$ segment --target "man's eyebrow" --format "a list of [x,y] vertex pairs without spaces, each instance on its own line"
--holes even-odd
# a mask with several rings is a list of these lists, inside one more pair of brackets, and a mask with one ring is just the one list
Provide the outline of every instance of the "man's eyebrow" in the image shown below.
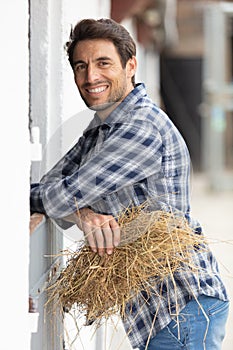
[[110,62],[111,58],[107,56],[103,56],[98,58],[97,57],[96,61],[107,60],[109,60]]
[[86,63],[82,60],[78,60],[73,62],[73,66],[74,66],[81,63]]
[[[98,57],[95,61],[107,61],[105,60],[111,61],[112,59],[110,57],[106,56],[100,56],[102,57]],[[86,64],[86,62],[82,60],[78,60],[73,62],[73,66],[77,65],[78,64],[84,64],[82,63]]]

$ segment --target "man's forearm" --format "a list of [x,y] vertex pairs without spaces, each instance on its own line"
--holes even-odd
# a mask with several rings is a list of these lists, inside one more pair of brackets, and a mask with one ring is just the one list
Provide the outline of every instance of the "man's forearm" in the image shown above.
[[46,214],[45,208],[44,207],[43,202],[40,195],[40,184],[38,183],[33,183],[32,185],[31,183],[30,201],[30,206],[31,214],[36,213],[36,212],[39,213]]
[[80,214],[77,212],[75,212],[62,218],[64,220],[71,223],[76,224],[79,226],[80,222]]

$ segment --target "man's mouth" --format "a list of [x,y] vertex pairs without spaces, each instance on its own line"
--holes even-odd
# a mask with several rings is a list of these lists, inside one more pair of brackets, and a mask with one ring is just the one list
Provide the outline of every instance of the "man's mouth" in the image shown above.
[[86,90],[87,92],[93,94],[91,93],[97,94],[102,92],[106,90],[108,87],[107,85],[103,86],[94,88],[87,88]]

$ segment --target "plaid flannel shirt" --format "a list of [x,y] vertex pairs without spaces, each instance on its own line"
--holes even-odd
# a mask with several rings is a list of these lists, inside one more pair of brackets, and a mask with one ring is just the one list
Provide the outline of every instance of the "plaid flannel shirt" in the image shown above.
[[[117,217],[123,209],[133,206],[137,206],[149,200],[151,209],[176,210],[182,212],[197,233],[201,234],[201,226],[190,216],[189,189],[190,157],[185,142],[177,129],[165,113],[155,105],[147,95],[144,84],[138,84],[134,89],[125,99],[102,123],[96,115],[77,143],[41,180],[39,184],[32,184],[31,193],[31,212],[44,212],[59,223],[61,227],[66,228],[71,225],[61,219],[79,209],[88,207],[96,212],[104,214],[110,214]],[[161,283],[155,279],[153,283],[154,292],[146,303],[143,294],[135,299],[133,305],[129,305],[126,309],[126,315],[123,322],[133,348],[145,344],[149,335],[153,336],[170,322],[178,305],[180,310],[184,307],[191,296],[202,294],[227,300],[226,290],[220,278],[217,263],[210,250],[203,252],[196,252],[194,257],[196,266],[200,267],[198,276],[190,271],[178,271],[175,275],[175,289],[173,280],[169,277]],[[154,314],[156,318],[154,323]]]

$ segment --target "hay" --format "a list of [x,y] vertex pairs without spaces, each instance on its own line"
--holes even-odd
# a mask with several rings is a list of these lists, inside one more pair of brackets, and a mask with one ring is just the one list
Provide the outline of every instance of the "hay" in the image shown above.
[[84,242],[78,251],[68,253],[67,265],[49,289],[50,295],[50,300],[56,299],[62,308],[68,310],[74,305],[86,316],[87,322],[109,317],[117,313],[124,317],[125,305],[129,302],[143,290],[150,294],[151,290],[149,279],[156,276],[161,279],[173,274],[177,269],[185,267],[195,270],[192,259],[195,248],[203,244],[203,237],[194,233],[184,218],[167,212],[157,211],[149,213],[140,208],[135,210],[126,210],[119,218],[118,222],[122,232],[121,244],[114,251],[112,255],[105,255],[101,257],[90,249]]

